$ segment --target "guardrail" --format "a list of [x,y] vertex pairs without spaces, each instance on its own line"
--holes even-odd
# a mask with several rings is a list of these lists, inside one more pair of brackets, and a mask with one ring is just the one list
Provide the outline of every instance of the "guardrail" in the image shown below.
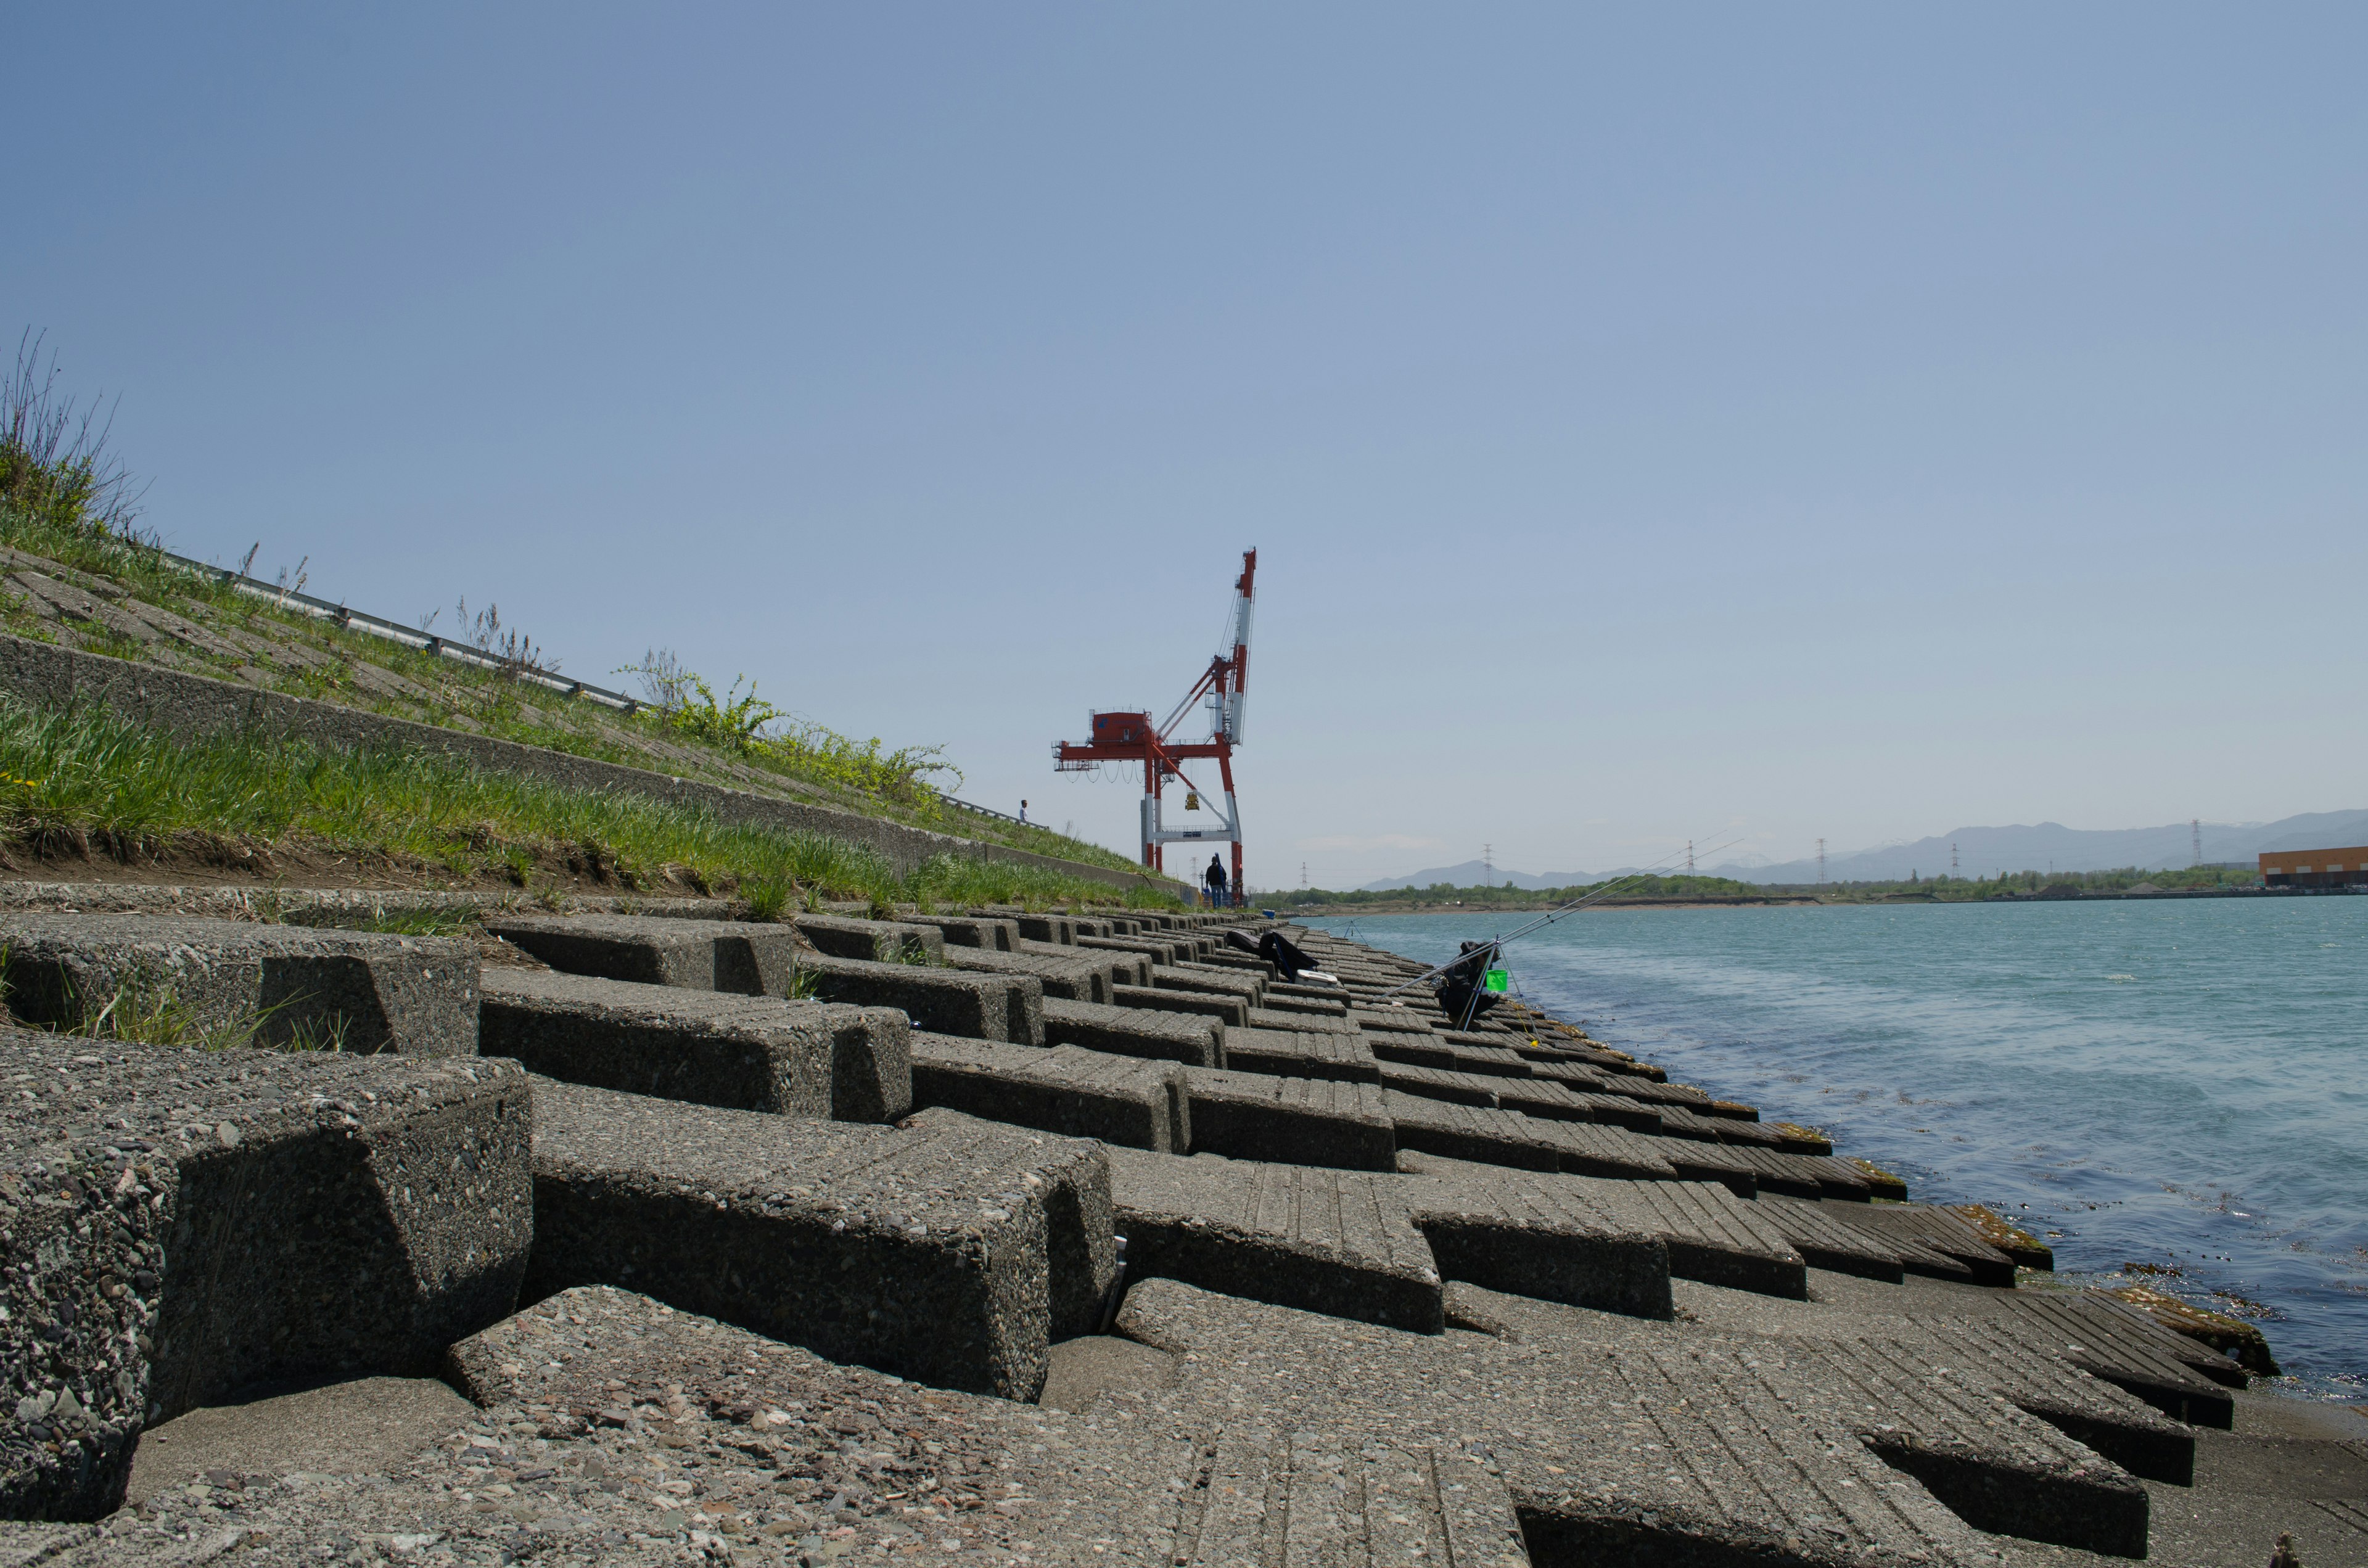
[[501,657],[469,643],[441,637],[310,596],[283,585],[265,583],[238,572],[163,551],[166,559],[254,597],[437,656],[509,675],[518,679],[626,713],[637,712],[647,705],[635,698]]

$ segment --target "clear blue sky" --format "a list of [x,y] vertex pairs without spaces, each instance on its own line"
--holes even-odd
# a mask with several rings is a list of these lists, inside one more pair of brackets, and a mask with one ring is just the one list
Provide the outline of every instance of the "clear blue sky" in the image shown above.
[[76,387],[122,393],[117,442],[152,487],[147,518],[188,554],[308,567],[314,589],[394,617],[488,599],[591,680],[659,644],[845,731],[948,746],[975,798],[1132,846],[1130,789],[1052,776],[1046,749],[1097,706],[1169,705],[1213,650],[1241,548],[1262,551],[1244,791],[1254,883],[1343,883],[1478,855],[1532,871],[1635,863],[1725,830],[1775,858],[1982,824],[2244,820],[2368,804],[2368,12],[2355,6],[1535,6],[103,7],[11,5],[6,15],[13,150],[0,318],[44,330]]

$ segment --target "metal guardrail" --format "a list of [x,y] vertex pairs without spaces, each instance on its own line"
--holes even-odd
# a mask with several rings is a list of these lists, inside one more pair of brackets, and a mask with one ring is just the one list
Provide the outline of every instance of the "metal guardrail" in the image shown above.
[[646,706],[640,699],[493,654],[470,643],[438,636],[306,595],[284,585],[265,583],[240,573],[162,551],[166,560],[210,577],[237,591],[302,613],[439,657],[501,673],[565,695],[581,698],[620,711],[632,714]]
[[973,814],[1017,825],[1042,827],[1041,824],[1029,823],[1019,817],[954,798],[940,795],[942,803]]

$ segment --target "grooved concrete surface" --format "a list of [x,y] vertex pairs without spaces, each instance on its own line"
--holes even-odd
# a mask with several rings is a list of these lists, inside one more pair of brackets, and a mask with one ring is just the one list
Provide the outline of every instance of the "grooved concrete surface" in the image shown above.
[[1180,1068],[1167,1063],[1090,1051],[1071,1046],[1042,1048],[972,1041],[922,1033],[912,1039],[916,1104],[922,1107],[942,1107],[982,1118],[1071,1136],[1097,1138],[1121,1145],[1170,1153],[1186,1153],[1191,1142],[1190,1114]]
[[1044,1040],[1049,1044],[1072,1045],[1110,1053],[1177,1062],[1192,1065],[1215,1066],[1222,1061],[1229,1033],[1221,1020],[1190,1015],[1082,1003],[1048,997],[1043,1006]]
[[1395,1130],[1380,1090],[1367,1084],[1194,1067],[1184,1071],[1192,1110],[1192,1150],[1239,1159],[1284,1161],[1303,1165],[1384,1171],[1396,1169]]

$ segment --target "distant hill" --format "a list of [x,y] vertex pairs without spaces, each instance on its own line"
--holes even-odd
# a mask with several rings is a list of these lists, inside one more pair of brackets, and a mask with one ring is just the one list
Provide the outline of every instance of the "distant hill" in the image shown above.
[[[2123,830],[2075,830],[2052,822],[2028,825],[1965,828],[1905,844],[1827,857],[1824,876],[1828,881],[1890,881],[1950,872],[1952,844],[1955,845],[1958,876],[1981,877],[2028,870],[2085,871],[2133,867],[2146,870],[2185,868],[2195,861],[2192,830],[2187,823]],[[2302,814],[2266,824],[2203,824],[2201,858],[2206,863],[2249,862],[2266,849],[2322,847],[2368,843],[2368,809]],[[1814,882],[1819,871],[1814,858],[1753,866],[1729,865],[1709,868],[1715,874],[1764,884]]]
[[[2176,869],[2194,860],[2192,830],[2187,823],[2124,830],[2075,830],[2052,822],[2028,825],[1963,828],[1907,844],[1828,856],[1824,872],[1827,881],[1896,881],[1950,872],[1952,844],[1956,846],[1956,874],[1970,878],[2031,870]],[[2204,863],[2249,862],[2265,851],[2368,845],[2368,810],[2304,813],[2265,824],[2204,824],[2202,832]],[[1814,882],[1819,871],[1814,859],[1768,863],[1752,857],[1703,869],[1702,873],[1761,884]],[[1483,884],[1484,862],[1476,859],[1363,884],[1360,891],[1383,892],[1439,884],[1468,888]],[[1488,874],[1492,885],[1532,890],[1591,884],[1633,869],[1525,873],[1497,865]]]

